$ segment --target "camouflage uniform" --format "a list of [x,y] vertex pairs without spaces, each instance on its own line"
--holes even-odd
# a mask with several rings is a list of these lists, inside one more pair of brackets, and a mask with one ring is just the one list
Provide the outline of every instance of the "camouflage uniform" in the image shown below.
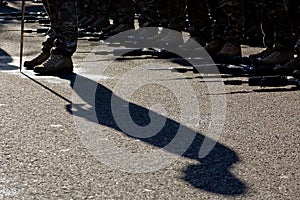
[[109,9],[110,1],[108,0],[95,0],[96,6],[97,4],[96,9],[98,14],[106,17],[109,18]]
[[294,29],[298,40],[295,44],[294,49],[294,53],[296,53],[297,57],[293,56],[291,60],[285,64],[280,66],[275,66],[274,70],[277,74],[289,76],[289,75],[293,75],[295,78],[300,79],[300,4],[299,0],[287,0],[287,4],[288,12],[289,15]]
[[271,21],[270,16],[263,14],[265,13],[265,9],[261,9],[261,26],[263,33],[263,40],[264,46],[268,49],[272,50],[274,48],[275,40],[274,28],[270,22]]
[[112,19],[114,24],[118,24],[119,14],[117,11],[118,10],[118,6],[117,1],[113,0],[109,0],[109,13],[110,19]]
[[292,31],[292,27],[289,20],[284,0],[256,0],[263,8],[266,13],[265,14],[269,22],[265,22],[271,24],[276,36],[275,41],[275,49],[282,50],[292,50],[295,43],[295,36]]
[[90,25],[96,20],[97,16],[96,17],[97,9],[98,2],[94,2],[94,0],[80,0],[78,4],[78,11],[79,19],[78,24],[79,28],[86,28]]
[[258,47],[262,47],[263,45],[263,34],[261,28],[261,21],[262,23],[261,16],[261,8],[252,0],[244,0],[245,15],[244,34],[244,40],[245,44],[252,46]]
[[128,24],[133,27],[134,23],[134,14],[135,16],[134,9],[134,4],[133,0],[111,0],[110,4],[110,9],[113,13],[114,12],[112,17],[114,21],[114,25],[117,21],[117,23],[124,24]]
[[185,24],[186,18],[186,2],[182,0],[178,0],[172,1],[168,0],[169,4],[169,21],[168,28],[173,30],[180,31],[184,31],[186,26],[186,22]]
[[92,19],[87,25],[86,30],[92,32],[98,32],[102,31],[102,29],[109,26],[110,25],[109,16],[109,0],[91,0],[93,7],[93,12],[91,16],[91,20]]
[[221,8],[219,4],[218,0],[207,0],[208,5],[210,12],[212,20],[212,21],[211,27],[212,39],[217,40],[224,40],[224,33],[225,27],[227,23],[226,17],[226,13]]
[[221,58],[218,62],[222,62],[230,57],[237,56],[241,56],[241,49],[240,45],[243,39],[243,32],[244,20],[243,7],[242,0],[206,0],[210,11],[212,22],[211,30],[212,32],[212,40],[203,48],[212,56],[217,56]]
[[297,35],[298,41],[296,43],[295,47],[295,51],[298,57],[299,55],[300,57],[300,4],[299,0],[287,0],[288,13],[290,17],[291,21]]
[[165,1],[159,0],[158,2],[157,0],[156,11],[157,12],[159,19],[158,17],[158,21],[161,27],[166,28],[168,28],[169,27],[170,19],[170,1]]
[[60,54],[68,56],[72,56],[76,50],[77,46],[78,29],[77,22],[77,1],[75,0],[54,1],[48,0],[43,0],[43,3],[48,14],[50,18],[51,24],[51,28],[49,32],[46,40],[43,44],[43,51],[50,51],[52,48],[52,53]]
[[297,57],[293,57],[293,59],[292,59],[284,65],[275,67],[274,70],[277,73],[283,75],[293,75],[295,78],[300,79],[300,4],[299,0],[287,0],[288,13],[290,17],[291,21],[297,37],[297,43],[296,41],[294,48],[295,51],[293,52],[297,54]]
[[198,42],[202,45],[204,45],[211,40],[211,22],[209,16],[209,11],[208,6],[206,0],[187,0],[187,8],[189,23],[189,32],[191,37],[194,38],[198,38],[197,43]]
[[[212,16],[214,19],[219,21],[220,23],[218,28],[216,29],[215,30],[213,25],[213,34],[217,35],[218,38],[219,34],[223,34],[223,39],[227,42],[229,42],[237,45],[241,44],[243,36],[244,17],[243,10],[243,5],[241,0],[217,0],[219,1],[214,3],[214,10]],[[221,30],[224,29],[224,33],[220,33],[219,30]],[[212,1],[207,1],[210,2],[214,2]],[[211,4],[213,3],[208,3]]]
[[[287,8],[286,7],[285,0],[256,0],[256,3],[262,7],[263,11],[262,16],[267,21],[262,21],[264,30],[264,33],[268,33],[264,39],[267,46],[266,51],[271,48],[271,52],[264,55],[264,51],[258,54],[258,58],[258,64],[263,65],[269,65],[271,66],[282,65],[288,62],[293,59],[294,55],[293,49],[296,41],[296,36],[292,28],[291,22],[288,16]],[[271,44],[271,41],[267,41],[266,38],[273,39],[274,37],[274,44]],[[257,57],[254,54],[254,58]]]
[[90,3],[89,4],[90,0],[81,0],[79,1],[78,2],[78,15],[86,15],[89,11],[90,7],[89,9]]
[[[138,0],[139,3],[141,7],[141,14],[139,18],[139,26],[142,27],[157,27],[162,26],[167,27],[168,21],[163,23],[161,23],[161,19],[159,13],[159,6],[160,6],[162,1],[160,0]],[[168,14],[167,8],[164,13]]]

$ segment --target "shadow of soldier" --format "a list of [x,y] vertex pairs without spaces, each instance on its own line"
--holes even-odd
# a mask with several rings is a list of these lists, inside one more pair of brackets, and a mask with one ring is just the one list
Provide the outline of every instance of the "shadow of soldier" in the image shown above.
[[9,70],[17,70],[18,68],[17,66],[9,65],[11,64],[8,64],[13,62],[13,58],[5,51],[0,48],[0,71]]
[[194,159],[199,161],[200,163],[196,165],[189,165],[184,171],[185,175],[183,179],[191,184],[195,187],[213,193],[233,196],[238,195],[245,193],[246,189],[245,184],[236,177],[229,171],[231,166],[235,163],[239,161],[238,156],[232,150],[221,144],[217,143],[214,148],[206,157],[201,159],[197,158],[197,153],[201,145],[203,140],[203,136],[198,133],[193,143],[188,150],[183,156]]
[[[68,112],[77,117],[83,118],[93,123],[102,125],[113,129],[131,138],[139,140],[147,144],[160,148],[162,148],[172,154],[176,154],[183,157],[194,160],[199,162],[199,164],[187,166],[183,171],[185,175],[182,179],[197,188],[203,190],[213,193],[231,196],[246,194],[246,188],[245,184],[230,172],[230,167],[239,161],[237,154],[232,150],[225,146],[215,141],[216,144],[207,156],[203,158],[199,158],[199,152],[205,138],[203,134],[196,132],[172,119],[165,117],[166,119],[164,126],[156,135],[148,138],[137,138],[124,132],[117,124],[114,118],[111,103],[112,96],[116,94],[108,88],[85,77],[74,74],[72,75],[64,76],[60,76],[60,78],[70,80],[71,86],[76,94],[86,102],[91,105],[96,105],[92,108],[87,108],[82,105],[78,104],[67,105],[66,108]],[[135,123],[140,126],[145,126],[151,122],[150,116],[161,116],[157,113],[139,105],[129,102],[115,95],[114,98],[118,98],[119,105],[124,105],[128,103],[131,117],[134,122]],[[180,126],[183,126],[187,137],[191,137],[194,138],[191,144],[185,152],[179,155],[176,149],[165,149],[164,147],[172,141],[176,135]],[[96,83],[97,88],[92,99],[87,96],[87,90],[94,87]],[[81,89],[74,87],[75,81],[80,79]],[[95,110],[97,118],[96,119],[89,114],[90,110]],[[90,102],[94,100],[96,102]]]

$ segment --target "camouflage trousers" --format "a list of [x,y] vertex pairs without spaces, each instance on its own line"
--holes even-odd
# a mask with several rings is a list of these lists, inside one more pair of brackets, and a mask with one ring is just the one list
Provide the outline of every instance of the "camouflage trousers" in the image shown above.
[[89,12],[91,12],[92,9],[93,11],[92,6],[92,1],[90,0],[80,0],[79,2],[78,0],[77,10],[79,11],[77,11],[79,15],[84,15]]
[[266,20],[262,22],[266,24],[267,27],[269,23],[269,25],[273,31],[274,39],[274,48],[278,50],[289,50],[293,49],[294,46],[297,39],[296,35],[293,30],[291,22],[289,18],[288,13],[285,2],[285,0],[256,0],[259,5],[261,6],[263,11],[262,15],[262,17]]
[[176,0],[171,1],[169,0],[169,21],[168,28],[173,30],[180,31],[184,31],[184,30],[186,26],[185,20],[186,22],[186,2],[183,0]]
[[243,37],[244,16],[243,5],[242,0],[207,0],[207,1],[212,19],[212,35],[213,39],[220,39],[236,44],[241,44]]
[[[139,26],[142,27],[158,27],[160,26],[167,27],[167,23],[164,23],[164,25],[162,25],[160,16],[158,12],[159,7],[161,3],[161,0],[137,0],[138,3],[141,9],[141,11],[140,9],[141,14],[139,18]],[[168,13],[167,10],[167,6],[165,12]]]
[[296,43],[295,47],[295,51],[298,57],[299,55],[300,57],[300,1],[298,0],[287,0],[288,13],[292,23],[292,25],[295,30],[295,32],[297,36],[298,41]]
[[188,29],[191,36],[192,37],[196,37],[202,40],[204,40],[200,42],[204,44],[210,42],[211,38],[211,21],[209,15],[209,11],[208,6],[206,0],[187,0],[187,10],[189,23],[189,27]]
[[52,50],[52,53],[63,54],[71,57],[76,50],[77,46],[78,33],[77,16],[77,0],[66,0],[62,1],[56,0],[43,0],[43,4],[49,16],[51,23],[51,28],[49,31],[45,42],[43,42],[43,46],[42,50],[48,52]]
[[111,0],[110,3],[110,12],[113,12],[113,16],[112,17],[114,21],[114,22],[121,23],[129,24],[133,26],[134,24],[134,14],[135,16],[134,7],[134,1],[132,0]]

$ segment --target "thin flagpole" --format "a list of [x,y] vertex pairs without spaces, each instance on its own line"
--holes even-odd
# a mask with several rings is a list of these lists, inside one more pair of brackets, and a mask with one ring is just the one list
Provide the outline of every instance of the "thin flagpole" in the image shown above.
[[25,0],[22,0],[22,14],[21,29],[20,45],[20,66],[19,68],[21,73],[22,69],[22,65],[23,51],[24,33],[24,25],[25,21],[24,23],[25,19]]

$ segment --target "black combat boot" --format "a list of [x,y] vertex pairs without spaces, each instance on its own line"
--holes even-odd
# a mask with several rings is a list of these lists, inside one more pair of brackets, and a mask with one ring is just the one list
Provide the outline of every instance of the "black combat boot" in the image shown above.
[[109,19],[108,17],[99,15],[96,20],[95,22],[88,26],[86,30],[92,32],[101,32],[103,28],[108,27],[110,24]]
[[158,35],[158,28],[154,28],[150,27],[152,28],[143,28],[137,29],[134,33],[134,35],[130,36],[129,37],[130,40],[140,42],[144,42],[145,40],[149,40],[149,38],[151,38],[157,35]]
[[217,39],[213,39],[212,41],[207,44],[204,48],[207,52],[209,54],[212,56],[216,55],[223,47],[224,45],[224,41]]
[[107,35],[108,35],[111,30],[115,29],[118,25],[118,24],[114,22],[114,23],[109,25],[106,27],[102,28],[102,32]]
[[184,51],[188,51],[193,50],[196,48],[201,46],[205,46],[205,42],[202,38],[198,37],[190,37],[185,43],[179,46],[180,49]]
[[292,75],[295,70],[300,69],[300,57],[298,56],[294,58],[285,64],[280,66],[276,66],[274,69],[275,73],[279,74],[280,75],[285,75],[287,76]]
[[160,43],[166,45],[170,47],[178,48],[179,46],[184,44],[184,42],[182,34],[178,34],[178,32],[176,31],[171,30],[167,30],[167,34],[158,41]]
[[83,29],[88,27],[88,26],[92,24],[97,20],[97,16],[95,15],[89,15],[83,18],[78,22],[78,26],[79,28],[83,28]]
[[276,50],[271,53],[271,54],[264,58],[260,60],[260,65],[267,65],[271,66],[274,65],[279,65],[284,64],[288,62],[294,58],[294,54],[293,50]]
[[230,42],[226,42],[222,48],[217,54],[217,56],[228,57],[241,56],[242,52],[241,54],[241,46],[237,44],[234,44]]
[[67,56],[58,54],[51,54],[51,55],[48,60],[41,65],[37,66],[34,68],[34,72],[35,72],[41,75],[55,75],[68,74],[73,72],[73,65],[72,61],[71,56]]
[[47,60],[50,56],[50,52],[42,51],[40,54],[31,60],[29,61],[25,61],[24,63],[24,67],[28,70],[33,70],[35,66],[37,66],[41,64]]
[[295,70],[293,73],[293,75],[296,79],[300,79],[300,68],[299,70]]
[[109,31],[108,30],[105,34],[108,36],[112,36],[125,31],[129,30],[134,29],[134,26],[126,23],[119,23],[117,26]]
[[273,47],[267,47],[267,48],[260,52],[255,54],[251,54],[249,57],[250,59],[254,61],[263,59],[264,58],[270,55],[270,53],[271,55],[273,51]]

